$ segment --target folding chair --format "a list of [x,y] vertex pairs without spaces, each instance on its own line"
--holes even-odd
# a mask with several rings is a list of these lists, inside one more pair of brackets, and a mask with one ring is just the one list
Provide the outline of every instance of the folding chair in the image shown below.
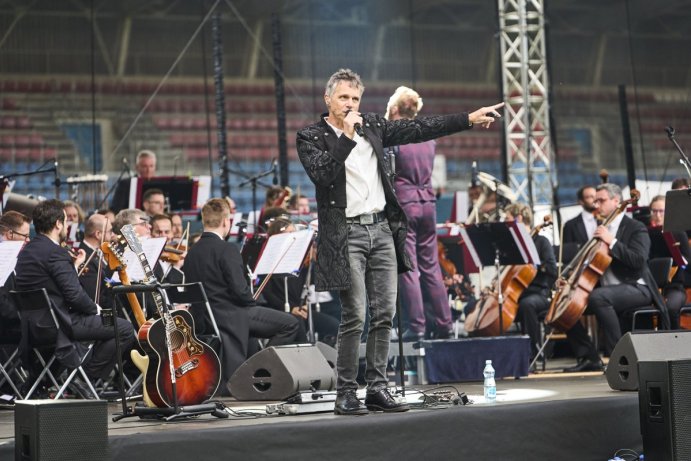
[[[11,290],[10,294],[18,308],[22,328],[23,354],[24,358],[28,358],[32,350],[42,368],[29,390],[23,398],[29,399],[46,376],[58,390],[53,399],[60,399],[67,388],[72,383],[78,372],[94,398],[99,399],[98,395],[93,385],[82,367],[90,355],[94,342],[89,343],[84,354],[77,354],[76,366],[69,366],[58,361],[58,342],[61,335],[67,335],[56,313],[55,307],[44,288],[34,290],[22,291]],[[67,368],[56,377],[51,369],[56,361]],[[60,384],[57,378],[67,373],[66,377]],[[49,350],[50,357],[46,360],[44,355]],[[41,337],[36,337],[36,332],[41,332]],[[27,368],[30,364],[24,363]]]
[[[19,347],[21,335],[19,332],[5,327],[5,325],[0,325],[0,386],[8,385],[12,390],[17,398],[24,398],[20,390],[26,381],[27,375],[21,364],[19,354]],[[16,381],[11,377],[15,376]]]
[[[170,302],[174,304],[187,304],[191,305],[190,312],[195,320],[197,337],[206,343],[216,351],[221,359],[222,357],[222,341],[219,329],[203,286],[201,282],[181,284],[170,287],[166,289],[166,294]],[[199,309],[199,305],[203,303],[206,310]],[[210,325],[211,331],[208,330]]]
[[[654,258],[648,261],[648,265],[657,286],[661,291],[669,281],[672,265],[672,258],[666,257]],[[633,310],[632,315],[632,333],[638,330],[642,330],[646,328],[637,328],[637,319],[642,315],[650,316],[652,325],[652,329],[657,330],[657,320],[659,312],[654,306],[647,306]]]

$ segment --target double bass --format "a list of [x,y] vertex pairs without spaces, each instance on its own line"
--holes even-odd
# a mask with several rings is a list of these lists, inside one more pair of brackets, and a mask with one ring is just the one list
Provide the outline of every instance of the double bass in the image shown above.
[[[598,238],[593,237],[585,244],[562,273],[562,278],[557,281],[557,289],[554,295],[545,319],[546,324],[567,332],[579,320],[586,308],[588,299],[591,292],[611,263],[612,259],[607,245]],[[639,190],[632,189],[630,199],[623,201],[600,225],[607,227],[622,213],[626,211],[627,207],[636,204],[640,196]]]
[[[501,334],[500,324],[505,331],[514,321],[519,307],[518,302],[521,295],[537,275],[537,269],[535,265],[529,264],[506,266],[499,275],[494,278],[489,289],[483,293],[474,310],[466,316],[465,329],[472,336],[497,336]],[[551,215],[545,215],[543,224],[536,226],[531,232],[532,238],[544,228],[552,224]],[[502,310],[502,322],[499,321],[499,289],[503,297]]]

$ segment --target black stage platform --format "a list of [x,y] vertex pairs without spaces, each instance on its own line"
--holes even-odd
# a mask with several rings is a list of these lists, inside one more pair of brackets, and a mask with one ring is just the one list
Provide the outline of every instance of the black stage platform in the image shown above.
[[[463,459],[484,460],[608,460],[621,448],[642,452],[637,394],[610,390],[602,374],[567,375],[556,373],[498,381],[498,402],[492,406],[482,403],[482,383],[463,383],[454,385],[477,403],[465,406],[452,405],[435,409],[417,409],[401,414],[372,414],[360,417],[335,416],[331,413],[219,419],[209,416],[169,423],[131,418],[115,423],[109,421],[109,440],[111,459],[132,461],[157,459],[198,461],[226,459],[275,460],[305,459],[352,460],[449,460]],[[0,460],[13,459],[14,441],[13,411],[0,411]],[[239,402],[228,400],[224,404],[236,411],[265,411],[266,402]],[[119,406],[110,403],[109,414],[117,413]],[[408,392],[409,399],[415,398],[415,394]]]

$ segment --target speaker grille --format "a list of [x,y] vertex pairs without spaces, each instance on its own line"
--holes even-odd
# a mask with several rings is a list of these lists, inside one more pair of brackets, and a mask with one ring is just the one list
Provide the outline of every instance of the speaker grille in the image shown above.
[[672,419],[671,417],[674,451],[676,459],[687,460],[691,459],[691,428],[691,362],[687,361],[669,361],[670,371],[670,400]]
[[36,461],[92,461],[108,459],[107,428],[107,403],[103,401],[42,401],[18,401],[15,411],[15,430],[18,459]]

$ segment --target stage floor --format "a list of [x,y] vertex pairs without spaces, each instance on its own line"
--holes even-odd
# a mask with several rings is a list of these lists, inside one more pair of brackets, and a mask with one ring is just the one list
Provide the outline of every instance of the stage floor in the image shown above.
[[[427,409],[416,405],[410,412],[399,414],[372,414],[362,417],[335,416],[332,412],[284,416],[265,414],[267,402],[240,402],[230,399],[221,400],[234,413],[224,420],[208,415],[172,422],[131,418],[116,422],[108,421],[109,447],[112,460],[133,460],[163,457],[170,459],[218,460],[226,456],[282,460],[317,456],[321,459],[438,459],[549,459],[608,460],[620,449],[642,450],[637,393],[610,390],[603,373],[564,374],[556,371],[571,364],[571,360],[549,361],[549,372],[518,379],[506,379],[497,381],[497,404],[490,405],[483,403],[481,382],[461,383],[439,387],[465,393],[474,403],[466,406],[446,404]],[[14,411],[3,409],[0,413],[0,459],[12,459],[14,447]],[[420,396],[416,389],[434,392],[438,387],[430,385],[406,389],[408,402],[415,403]],[[109,418],[121,409],[119,404],[109,403]]]

